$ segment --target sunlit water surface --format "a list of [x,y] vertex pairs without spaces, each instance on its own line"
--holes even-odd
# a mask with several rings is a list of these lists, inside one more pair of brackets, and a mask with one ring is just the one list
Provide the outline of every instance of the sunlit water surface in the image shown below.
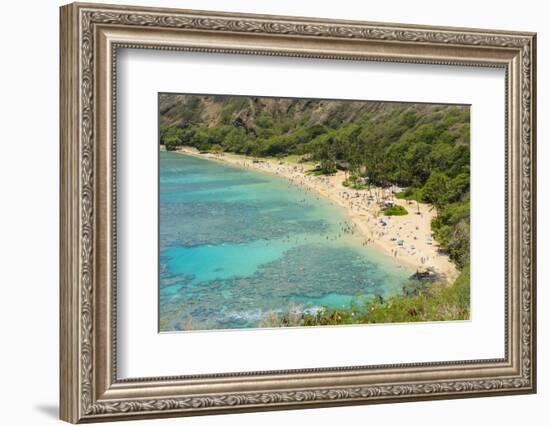
[[160,323],[162,331],[193,329],[255,328],[270,309],[279,314],[289,309],[313,312],[323,306],[336,307],[347,306],[354,297],[391,294],[399,291],[411,273],[386,256],[369,247],[362,246],[358,235],[344,232],[350,225],[342,209],[315,193],[290,183],[283,178],[248,169],[231,166],[178,153],[160,152]]

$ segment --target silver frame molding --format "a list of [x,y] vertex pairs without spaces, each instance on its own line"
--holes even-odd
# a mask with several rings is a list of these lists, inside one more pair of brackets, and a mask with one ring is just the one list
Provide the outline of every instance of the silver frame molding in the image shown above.
[[[535,130],[536,35],[532,33],[361,22],[75,3],[60,8],[60,121],[61,156],[60,249],[60,418],[71,423],[252,411],[530,393],[536,392],[536,209]],[[234,54],[271,55],[366,61],[382,61],[505,68],[506,74],[506,149],[505,274],[506,316],[504,359],[238,373],[166,378],[117,379],[116,363],[116,60],[118,48],[180,50]]]

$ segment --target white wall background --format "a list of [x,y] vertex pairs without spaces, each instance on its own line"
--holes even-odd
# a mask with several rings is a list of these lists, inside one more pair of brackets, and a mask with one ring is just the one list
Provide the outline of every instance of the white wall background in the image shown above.
[[[2,349],[0,353],[0,424],[10,426],[44,426],[62,424],[57,419],[58,384],[58,98],[58,8],[62,3],[56,0],[28,1],[3,4],[1,30],[2,62],[0,73],[0,320]],[[549,138],[550,126],[542,118],[550,116],[550,101],[546,76],[550,75],[550,34],[544,2],[534,0],[512,1],[505,0],[484,2],[467,0],[456,2],[391,0],[386,2],[283,0],[260,1],[248,0],[144,0],[132,0],[133,4],[216,10],[440,25],[538,31],[538,107],[539,171],[538,175],[539,303],[539,395],[484,398],[459,400],[216,416],[195,418],[129,422],[123,425],[245,426],[315,425],[320,427],[353,424],[427,426],[497,425],[502,426],[524,425],[535,426],[544,425],[550,403],[550,377],[548,367],[550,357],[550,338],[546,336],[549,319],[550,294],[545,286],[549,279],[550,269],[545,261],[550,252],[542,243],[550,228],[550,195],[546,190],[550,178],[550,171],[544,164],[550,160],[550,150],[543,142]]]

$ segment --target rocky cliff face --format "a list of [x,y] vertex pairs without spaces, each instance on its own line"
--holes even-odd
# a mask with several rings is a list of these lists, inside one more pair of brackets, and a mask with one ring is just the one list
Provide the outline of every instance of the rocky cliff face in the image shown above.
[[310,99],[279,98],[238,96],[161,94],[159,100],[161,125],[184,128],[189,126],[214,127],[225,125],[241,126],[252,132],[264,121],[271,121],[274,125],[291,128],[298,125],[307,127],[320,124],[333,128],[344,126],[362,117],[368,116],[371,121],[389,120],[404,112],[410,111],[422,115],[443,115],[448,109],[457,107],[441,104],[419,104],[373,101],[353,101]]

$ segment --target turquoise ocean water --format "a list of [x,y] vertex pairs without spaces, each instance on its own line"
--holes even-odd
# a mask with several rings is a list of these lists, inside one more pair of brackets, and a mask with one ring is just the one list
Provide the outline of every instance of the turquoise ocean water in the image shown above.
[[392,258],[381,254],[371,247],[363,247],[357,236],[344,232],[350,225],[342,209],[313,192],[290,183],[283,178],[252,170],[231,166],[178,153],[160,152],[160,331],[183,330],[191,325],[194,330],[256,327],[268,311],[283,312],[291,308],[312,312],[322,306],[338,307],[349,304],[352,298],[371,295],[386,295],[400,291],[411,272],[398,265]]

